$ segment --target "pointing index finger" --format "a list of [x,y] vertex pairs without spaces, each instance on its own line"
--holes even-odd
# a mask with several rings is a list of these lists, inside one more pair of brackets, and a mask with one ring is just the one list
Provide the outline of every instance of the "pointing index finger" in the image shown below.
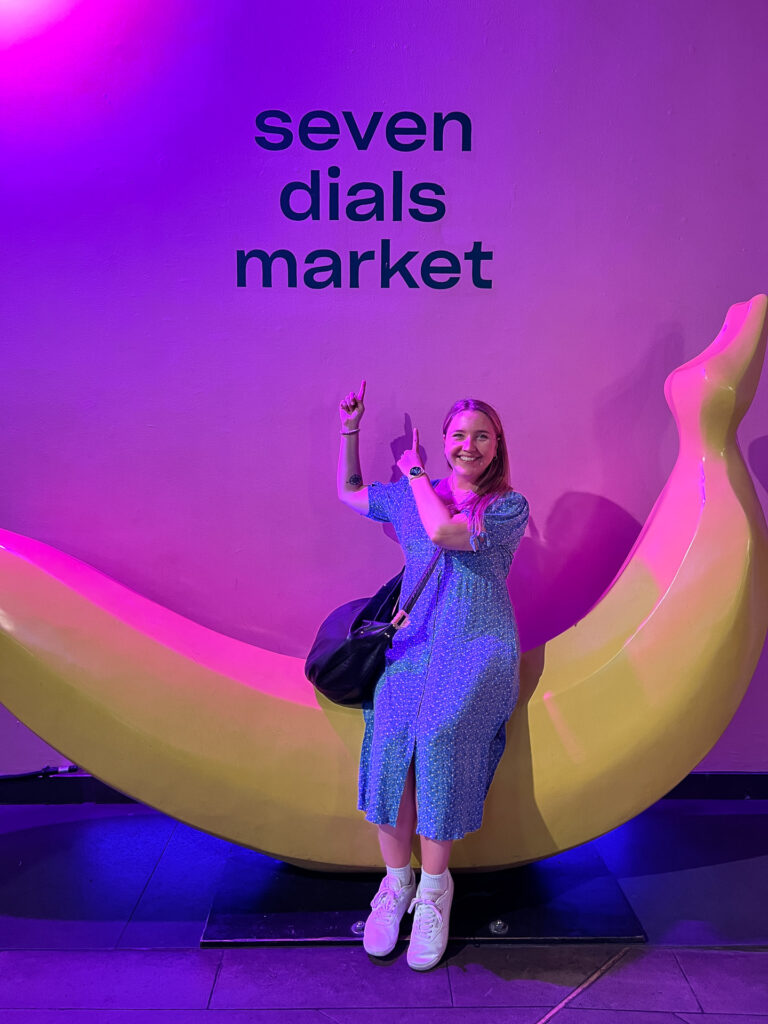
[[364,397],[366,385],[365,379],[362,379],[360,389],[357,395],[358,401],[362,401]]

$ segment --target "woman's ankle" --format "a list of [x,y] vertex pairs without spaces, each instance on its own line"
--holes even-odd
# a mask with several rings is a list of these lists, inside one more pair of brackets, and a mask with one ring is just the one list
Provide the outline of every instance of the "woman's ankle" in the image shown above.
[[450,872],[447,866],[440,874],[432,874],[422,869],[419,885],[420,890],[440,891],[444,892],[448,889]]
[[400,887],[408,885],[413,882],[414,875],[413,870],[410,864],[406,864],[404,867],[396,868],[386,865],[386,872],[388,876],[396,880]]

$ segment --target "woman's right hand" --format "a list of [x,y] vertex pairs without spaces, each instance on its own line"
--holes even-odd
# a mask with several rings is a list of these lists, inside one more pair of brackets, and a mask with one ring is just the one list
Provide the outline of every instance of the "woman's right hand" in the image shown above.
[[350,431],[359,428],[360,421],[364,412],[364,406],[363,401],[365,392],[366,382],[363,378],[358,394],[351,390],[341,401],[339,407],[342,431]]

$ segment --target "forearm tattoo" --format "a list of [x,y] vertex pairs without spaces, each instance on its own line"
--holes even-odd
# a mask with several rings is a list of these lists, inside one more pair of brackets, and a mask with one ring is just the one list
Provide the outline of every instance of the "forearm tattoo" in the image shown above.
[[361,475],[357,474],[353,474],[348,478],[347,483],[350,485],[357,487],[361,486],[363,481]]

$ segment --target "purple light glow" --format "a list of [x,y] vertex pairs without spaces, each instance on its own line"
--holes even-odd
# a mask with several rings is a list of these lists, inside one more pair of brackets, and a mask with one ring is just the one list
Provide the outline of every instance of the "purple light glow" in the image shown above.
[[122,97],[135,95],[155,80],[161,59],[168,59],[168,39],[176,20],[177,3],[153,5],[147,0],[114,0],[109,4],[88,0],[37,0],[27,4],[16,0],[0,0],[0,91],[4,98],[4,114],[0,128],[0,139],[14,148],[28,148],[38,154],[77,142],[92,123],[114,117]]

